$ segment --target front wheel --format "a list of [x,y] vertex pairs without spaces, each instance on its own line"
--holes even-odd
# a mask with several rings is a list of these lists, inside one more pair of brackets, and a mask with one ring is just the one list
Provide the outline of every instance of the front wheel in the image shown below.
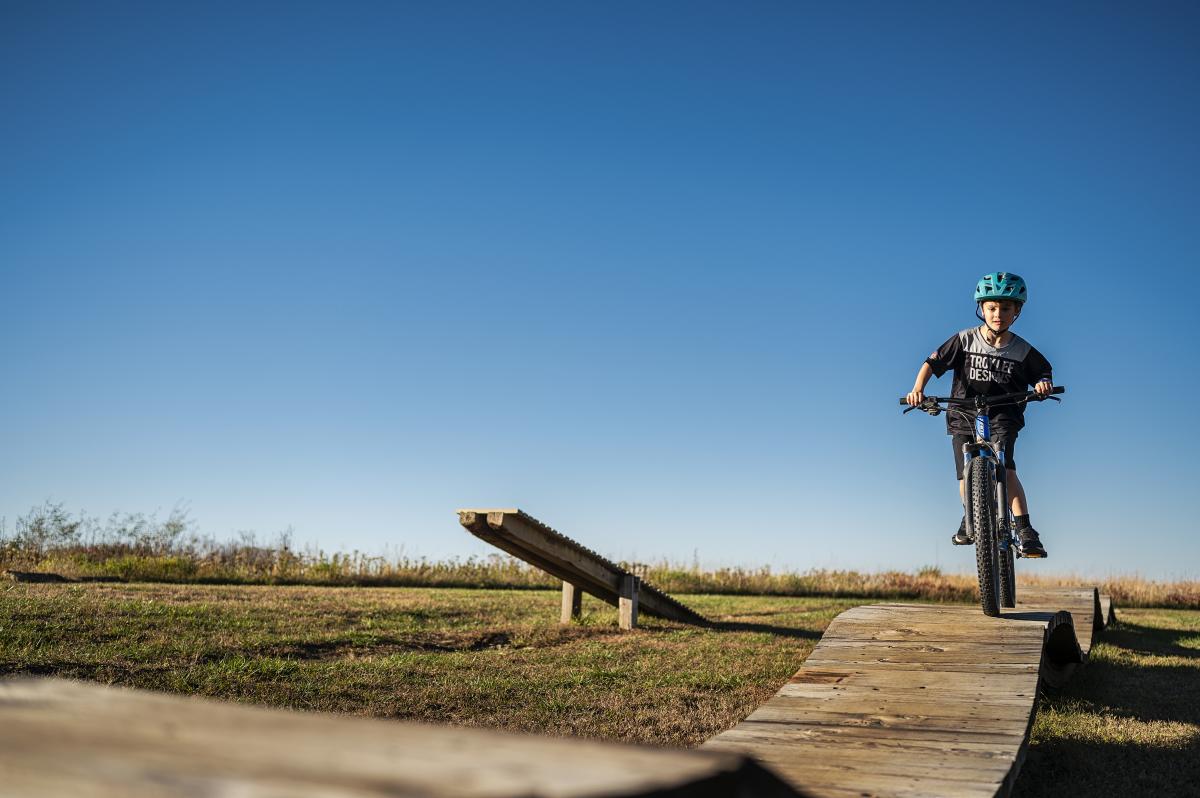
[[1014,544],[1010,543],[1002,549],[999,556],[1000,590],[1000,605],[1005,608],[1015,608],[1016,602]]
[[995,617],[1000,615],[999,605],[1000,573],[997,540],[994,480],[992,476],[993,465],[984,459],[976,457],[968,463],[968,477],[967,494],[976,550],[980,599],[982,610],[985,615]]

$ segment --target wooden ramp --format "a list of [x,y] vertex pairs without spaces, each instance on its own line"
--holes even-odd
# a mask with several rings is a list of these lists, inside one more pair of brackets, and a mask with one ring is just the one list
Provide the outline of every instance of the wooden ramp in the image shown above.
[[401,798],[687,798],[791,798],[796,792],[750,759],[738,754],[673,750],[269,709],[53,679],[16,679],[0,682],[0,795],[39,798],[86,796],[90,798]]
[[520,510],[514,509],[466,509],[457,511],[461,525],[477,537],[561,579],[567,584],[593,595],[614,606],[620,607],[622,598],[635,597],[635,610],[666,619],[696,624],[708,623],[704,617],[658,589],[636,578],[626,570]]
[[879,604],[846,610],[833,621],[804,665],[778,693],[740,724],[705,743],[703,749],[747,753],[808,794],[836,798],[1006,795],[1011,790],[1027,747],[1040,682],[1059,684],[1087,658],[1094,636],[1112,616],[1111,603],[1094,589],[1024,589],[1016,607],[997,618],[984,617],[978,606]]

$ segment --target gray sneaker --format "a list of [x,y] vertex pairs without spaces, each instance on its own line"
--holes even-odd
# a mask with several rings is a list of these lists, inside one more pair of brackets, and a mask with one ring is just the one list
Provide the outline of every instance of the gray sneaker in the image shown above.
[[1027,527],[1017,530],[1021,555],[1027,558],[1045,558],[1049,555],[1040,540],[1039,534],[1031,527]]

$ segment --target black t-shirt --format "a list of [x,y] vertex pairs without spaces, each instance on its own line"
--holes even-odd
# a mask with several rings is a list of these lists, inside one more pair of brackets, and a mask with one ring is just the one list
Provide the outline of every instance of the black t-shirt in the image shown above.
[[[1022,338],[1010,333],[1010,339],[1004,347],[993,347],[984,340],[977,326],[958,332],[941,345],[926,361],[938,378],[951,368],[954,372],[951,397],[970,398],[981,395],[998,395],[1025,390],[1043,379],[1052,379],[1051,365],[1042,354]],[[1015,433],[1024,426],[1024,404],[1007,404],[989,409],[989,415],[993,431]],[[953,413],[947,413],[947,434],[973,435],[972,423]],[[965,408],[973,420],[973,409]]]

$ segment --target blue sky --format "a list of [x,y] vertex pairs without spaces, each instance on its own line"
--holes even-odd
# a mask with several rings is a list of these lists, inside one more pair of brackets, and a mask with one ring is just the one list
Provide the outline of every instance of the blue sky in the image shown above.
[[1066,401],[1032,408],[1019,450],[1022,475],[1051,559],[1028,567],[1054,573],[1200,578],[1200,544],[1191,500],[1200,469],[1185,446],[1199,367],[1191,291],[1200,254],[1200,8],[1190,3],[975,4],[875,3],[0,3],[0,360],[4,382],[0,515],[12,519],[48,498],[96,515],[187,506],[201,531],[223,538],[248,529],[267,539],[291,525],[300,544],[437,557],[491,553],[455,523],[458,506],[517,506],[612,557],[783,567],[971,569],[971,552],[948,545],[959,514],[943,422],[897,410],[921,360],[951,333],[973,323],[971,289],[985,271],[1012,270],[1028,279],[1032,298],[1016,329],[1053,361]]

